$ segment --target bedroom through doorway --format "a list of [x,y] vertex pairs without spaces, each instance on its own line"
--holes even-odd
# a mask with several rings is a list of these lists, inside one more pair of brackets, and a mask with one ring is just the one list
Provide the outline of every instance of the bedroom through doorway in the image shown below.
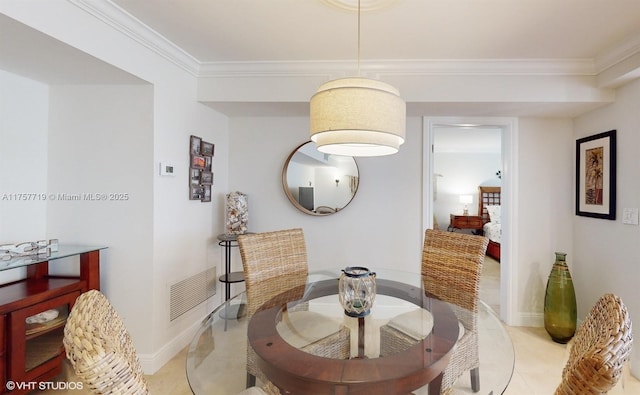
[[[423,129],[424,163],[423,222],[425,226],[443,230],[474,234],[484,234],[488,231],[484,225],[490,222],[487,207],[491,209],[494,218],[498,223],[507,222],[497,226],[497,239],[491,235],[493,247],[490,254],[485,259],[480,289],[481,299],[492,307],[506,323],[512,318],[513,295],[507,295],[511,281],[512,269],[509,264],[512,252],[509,231],[512,219],[510,202],[514,195],[509,177],[514,175],[512,147],[517,139],[517,120],[509,118],[425,118]],[[498,200],[486,200],[486,190],[497,193]],[[500,222],[500,212],[505,220]]]
[[[492,307],[496,312],[500,311],[499,289],[500,285],[499,254],[499,231],[489,220],[487,206],[493,211],[500,203],[499,198],[501,182],[501,128],[492,127],[476,127],[442,126],[433,129],[433,170],[435,175],[433,198],[434,228],[469,234],[484,234],[492,240],[491,251],[485,259],[481,283],[481,299]],[[493,191],[490,195],[486,193],[487,189]]]

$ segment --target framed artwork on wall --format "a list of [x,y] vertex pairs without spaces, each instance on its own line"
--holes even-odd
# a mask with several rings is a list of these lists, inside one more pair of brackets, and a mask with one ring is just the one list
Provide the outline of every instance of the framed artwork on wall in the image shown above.
[[197,185],[195,185],[190,187],[190,200],[202,200],[204,197],[204,191],[203,186]]
[[191,135],[193,136],[190,136],[190,153],[193,155],[200,155],[201,151],[201,147],[202,141],[200,137],[195,136]]
[[203,185],[212,185],[213,183],[213,174],[212,172],[202,171],[200,175],[200,184]]
[[616,130],[608,131],[576,140],[576,215],[611,220],[615,220],[616,210]]
[[208,142],[202,141],[201,144],[201,149],[200,153],[204,156],[208,156],[212,157],[214,154],[214,144]]
[[200,185],[201,175],[201,170],[192,168],[190,168],[190,174],[191,172],[190,181],[190,185]]
[[206,163],[206,157],[198,155],[191,155],[191,168],[195,169],[199,169],[201,170],[205,169]]
[[204,202],[210,202],[211,200],[211,185],[205,185],[203,186],[202,187],[202,191],[203,195],[201,201]]
[[213,174],[212,163],[213,165],[214,144],[202,140],[202,138],[197,136],[191,135],[189,141],[189,154],[190,158],[189,175],[189,200],[199,200],[202,202],[210,202],[212,196]]

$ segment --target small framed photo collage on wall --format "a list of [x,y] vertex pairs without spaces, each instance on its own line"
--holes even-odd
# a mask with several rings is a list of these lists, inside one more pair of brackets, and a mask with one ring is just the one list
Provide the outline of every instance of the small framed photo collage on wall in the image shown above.
[[214,153],[214,144],[204,141],[199,137],[191,135],[189,145],[190,162],[189,187],[189,200],[199,200],[202,202],[211,202],[211,190],[213,183],[212,160]]

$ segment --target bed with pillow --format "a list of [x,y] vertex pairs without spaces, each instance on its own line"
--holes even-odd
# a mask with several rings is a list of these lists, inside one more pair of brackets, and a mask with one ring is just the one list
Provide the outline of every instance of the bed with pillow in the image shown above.
[[501,223],[501,187],[491,186],[479,186],[478,212],[483,220],[483,234],[489,238],[489,244],[487,248],[487,255],[500,262]]

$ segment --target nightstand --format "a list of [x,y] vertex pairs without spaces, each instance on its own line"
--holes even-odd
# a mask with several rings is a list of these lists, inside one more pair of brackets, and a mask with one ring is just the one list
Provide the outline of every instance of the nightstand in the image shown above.
[[478,230],[482,231],[483,226],[483,222],[481,216],[464,215],[460,215],[450,214],[450,223],[448,227],[448,231],[453,231],[456,229],[469,229]]

